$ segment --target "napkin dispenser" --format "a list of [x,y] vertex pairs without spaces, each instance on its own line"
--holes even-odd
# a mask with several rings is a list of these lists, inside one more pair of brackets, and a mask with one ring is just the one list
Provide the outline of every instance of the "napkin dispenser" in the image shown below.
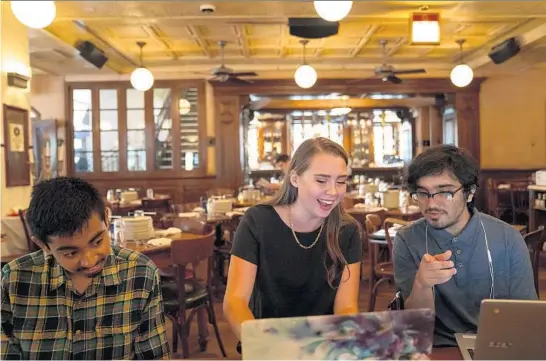
[[217,197],[210,197],[207,206],[207,210],[209,214],[224,214],[231,211],[233,207],[233,199],[224,199]]
[[382,204],[384,208],[391,209],[395,209],[400,207],[400,191],[398,190],[388,190],[384,192],[382,192],[383,204]]
[[546,170],[538,170],[536,173],[536,175],[535,184],[541,186],[546,186]]

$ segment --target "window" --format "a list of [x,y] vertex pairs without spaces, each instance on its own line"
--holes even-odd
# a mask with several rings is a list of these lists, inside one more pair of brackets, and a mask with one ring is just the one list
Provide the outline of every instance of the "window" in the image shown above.
[[146,93],[133,89],[126,89],[126,98],[127,102],[126,106],[127,110],[127,167],[129,171],[146,171],[146,147],[145,124],[145,109],[144,94]]
[[118,129],[118,93],[117,89],[99,89],[100,125],[100,138],[101,160],[101,168],[103,172],[115,172],[119,171],[119,143],[118,138],[119,134]]
[[173,151],[172,128],[172,116],[171,107],[172,89],[156,88],[153,92],[154,120],[156,158],[155,165],[156,169],[173,169]]
[[292,135],[292,153],[306,140],[311,138],[320,137],[328,138],[337,143],[343,146],[343,122],[331,118],[326,110],[320,110],[316,111],[296,111],[291,113],[292,123],[291,133]]
[[76,89],[73,91],[72,108],[73,112],[74,142],[74,164],[76,172],[93,172],[93,143],[92,120],[92,91],[89,89]]
[[72,84],[68,101],[72,106],[73,144],[73,156],[74,172],[82,176],[92,173],[91,178],[99,174],[113,176],[134,172],[138,174],[171,171],[175,177],[183,177],[190,171],[194,176],[206,172],[203,149],[204,145],[199,139],[205,135],[206,123],[205,107],[200,107],[200,96],[204,95],[204,82],[200,81],[158,81],[155,88],[145,92],[137,91],[127,84],[114,82],[107,84]]
[[197,88],[190,88],[186,89],[182,89],[178,103],[180,122],[180,136],[181,168],[187,171],[190,171],[199,167],[199,126],[197,93]]

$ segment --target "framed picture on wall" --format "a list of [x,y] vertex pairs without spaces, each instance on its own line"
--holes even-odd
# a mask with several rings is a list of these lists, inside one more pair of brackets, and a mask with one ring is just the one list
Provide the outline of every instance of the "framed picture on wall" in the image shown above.
[[3,106],[4,126],[4,143],[5,165],[5,171],[6,187],[27,186],[31,185],[31,179],[29,159],[29,136],[28,132],[29,128],[29,114],[28,110],[4,104]]

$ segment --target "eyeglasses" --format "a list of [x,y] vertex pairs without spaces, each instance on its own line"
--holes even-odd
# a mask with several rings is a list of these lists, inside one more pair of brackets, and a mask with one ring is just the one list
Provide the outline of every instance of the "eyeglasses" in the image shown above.
[[453,201],[454,195],[464,187],[462,186],[454,191],[443,191],[434,193],[430,193],[421,191],[419,191],[412,193],[412,197],[415,201],[422,202],[422,203],[427,202],[431,197],[437,204],[442,204]]

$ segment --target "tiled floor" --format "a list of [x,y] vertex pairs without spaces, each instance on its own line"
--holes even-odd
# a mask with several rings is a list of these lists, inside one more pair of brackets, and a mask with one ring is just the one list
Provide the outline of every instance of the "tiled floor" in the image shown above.
[[[209,337],[208,348],[206,352],[200,352],[197,342],[197,329],[195,320],[192,328],[190,338],[190,359],[221,359],[221,353],[218,346],[211,325],[209,328]],[[231,331],[223,316],[221,301],[215,303],[215,309],[220,331],[224,345],[228,354],[228,359],[240,359],[240,355],[236,351],[237,339]],[[376,310],[385,310],[394,293],[394,288],[387,285],[380,291],[376,304]],[[543,252],[541,262],[540,281],[541,299],[546,301],[546,254]],[[369,285],[366,280],[361,283],[359,304],[360,310],[365,311],[368,305],[368,295]],[[169,342],[172,346],[171,333],[171,324],[167,320]],[[172,357],[178,359],[182,358],[181,354],[180,342],[179,349],[177,354]]]

